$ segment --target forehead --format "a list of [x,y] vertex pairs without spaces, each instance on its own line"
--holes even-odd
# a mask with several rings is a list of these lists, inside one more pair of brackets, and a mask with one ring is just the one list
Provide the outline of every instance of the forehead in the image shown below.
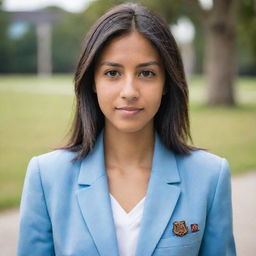
[[105,60],[109,60],[109,59],[117,61],[121,61],[125,59],[126,61],[136,59],[137,61],[154,60],[161,62],[161,59],[157,49],[147,38],[138,32],[134,31],[136,32],[131,32],[117,37],[112,39],[103,49],[99,57],[99,61],[101,62]]

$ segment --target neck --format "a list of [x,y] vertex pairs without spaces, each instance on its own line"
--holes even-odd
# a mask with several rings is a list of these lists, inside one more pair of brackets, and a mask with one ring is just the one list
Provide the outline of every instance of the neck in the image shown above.
[[139,131],[132,133],[128,133],[122,132],[116,129],[105,127],[104,132],[104,143],[105,159],[105,163],[107,168],[134,169],[138,167],[143,168],[147,168],[151,169],[154,147],[154,132],[153,128]]

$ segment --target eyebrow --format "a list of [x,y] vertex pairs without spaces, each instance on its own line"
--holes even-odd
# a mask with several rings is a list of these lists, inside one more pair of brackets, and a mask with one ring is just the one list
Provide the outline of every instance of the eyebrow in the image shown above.
[[[157,61],[149,61],[151,62],[142,63],[137,65],[136,68],[145,67],[153,65],[161,66],[160,65]],[[123,65],[120,65],[122,64],[111,62],[105,61],[101,63],[100,66],[107,65],[107,66],[118,67],[123,67]]]

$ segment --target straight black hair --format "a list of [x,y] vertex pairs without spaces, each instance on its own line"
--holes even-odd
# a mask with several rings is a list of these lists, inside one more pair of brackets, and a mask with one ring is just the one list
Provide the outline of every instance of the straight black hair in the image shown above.
[[165,85],[165,94],[162,99],[159,109],[154,118],[154,126],[165,146],[178,154],[189,154],[191,150],[195,150],[196,148],[187,144],[187,140],[191,139],[188,109],[188,88],[185,77],[183,65],[177,45],[166,22],[156,14],[147,8],[137,3],[125,3],[114,7],[108,11],[98,19],[87,34],[83,49],[75,74],[75,78],[76,110],[69,141],[62,149],[78,152],[74,160],[78,160],[84,157],[92,150],[96,140],[104,125],[104,116],[99,107],[97,97],[93,90],[94,82],[94,74],[95,62],[100,55],[103,48],[114,38],[134,30],[140,33],[151,42],[158,51],[165,67],[166,78]]

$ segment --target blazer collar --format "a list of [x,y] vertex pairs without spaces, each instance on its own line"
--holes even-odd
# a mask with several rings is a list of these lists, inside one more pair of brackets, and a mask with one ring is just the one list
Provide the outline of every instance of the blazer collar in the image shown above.
[[81,165],[80,173],[78,179],[78,184],[83,185],[92,185],[99,177],[107,175],[106,174],[105,168],[104,147],[104,128],[99,135],[93,148],[93,149],[86,157],[82,162]]
[[[118,256],[118,247],[116,234],[109,194],[108,181],[105,168],[104,151],[104,130],[102,130],[92,151],[82,160],[78,182],[80,188],[77,193],[78,200],[83,216],[100,254],[104,256],[107,251],[109,255]],[[144,212],[142,218],[141,227],[138,239],[136,256],[152,254],[171,216],[174,209],[180,193],[180,188],[174,184],[181,182],[174,154],[164,146],[157,132],[155,132],[155,138],[154,151],[152,163],[152,167],[144,207]]]

